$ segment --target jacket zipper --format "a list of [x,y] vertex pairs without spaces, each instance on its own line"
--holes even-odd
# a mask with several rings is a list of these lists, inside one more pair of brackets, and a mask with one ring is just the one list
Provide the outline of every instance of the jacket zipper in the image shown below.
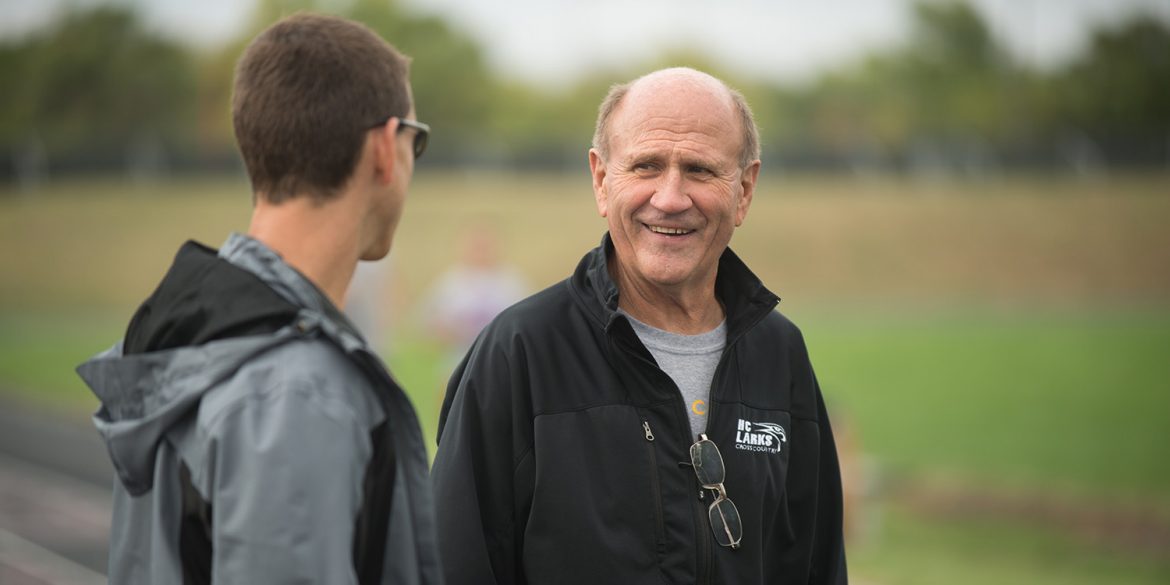
[[[696,563],[696,585],[706,585],[710,583],[713,566],[713,554],[709,524],[709,520],[704,499],[704,492],[696,474],[691,472],[693,485],[699,496],[695,501],[694,516],[697,520],[697,533],[698,547]],[[680,406],[675,412],[680,416],[685,447],[689,453],[689,447],[698,439],[690,435],[691,428],[689,418],[686,413],[686,405],[680,390],[675,386],[676,403]],[[711,391],[709,390],[708,422],[710,421],[714,404],[710,399]]]
[[653,443],[655,439],[647,419],[643,418],[642,423],[650,463],[651,485],[655,514],[655,524],[656,550],[660,560],[665,553],[665,541],[664,518],[656,453]]
[[[710,584],[713,561],[709,520],[703,499],[703,490],[696,475],[692,473],[692,484],[700,496],[694,501],[693,515],[696,520],[698,547],[696,562],[696,585]],[[676,403],[680,406],[675,413],[681,416],[683,444],[688,448],[697,439],[690,436],[690,424],[680,390],[675,386]],[[654,489],[656,512],[661,524],[662,512],[658,473],[655,462],[652,477]],[[657,460],[652,447],[653,436],[647,420],[643,414],[643,428],[651,454],[652,464]],[[657,368],[656,365],[635,353],[634,357],[648,366]],[[665,549],[664,527],[661,532],[661,551]],[[708,422],[710,420],[712,403],[708,411]]]
[[[703,585],[711,583],[714,567],[714,547],[712,540],[710,521],[707,507],[706,494],[696,476],[694,480],[698,495],[696,502],[697,515],[699,519],[700,528],[699,541],[700,549],[697,570],[697,583]],[[708,393],[708,407],[706,420],[704,426],[704,433],[710,433],[710,422],[714,420],[717,403],[710,398],[715,394],[716,385],[724,368],[729,367],[727,364],[737,339],[729,339],[719,363],[716,368]],[[687,423],[689,429],[689,419]]]
[[704,492],[696,477],[695,481],[699,491],[699,497],[695,500],[696,512],[699,519],[698,524],[699,556],[697,570],[697,584],[707,584],[711,582],[711,574],[713,566],[713,553],[711,541],[713,537],[710,530],[709,519],[705,505]]
[[[709,519],[706,507],[705,493],[696,474],[692,471],[691,480],[698,496],[694,502],[695,509],[694,513],[697,520],[697,532],[696,536],[698,543],[696,574],[696,585],[705,585],[710,583],[713,564],[712,536],[710,532]],[[679,403],[682,407],[683,425],[689,432],[690,422],[685,411],[685,404],[681,399],[681,392]],[[714,402],[709,399],[713,391],[709,390],[707,422],[711,420]],[[696,441],[697,437],[690,437],[688,432],[688,441],[684,444],[688,447]],[[705,424],[704,432],[709,425],[709,424]]]
[[[695,484],[698,489],[697,505],[700,525],[707,528],[700,536],[700,549],[701,561],[697,577],[697,584],[707,584],[711,583],[714,566],[714,549],[705,491],[699,483],[696,475]],[[711,399],[715,392],[715,387],[723,368],[727,367],[727,361],[738,338],[730,340],[724,350],[724,354],[716,368],[708,394],[707,416],[704,426],[704,433],[710,433],[710,423],[714,419],[717,403]]]
[[[694,512],[698,526],[697,538],[699,547],[696,570],[697,585],[706,585],[711,583],[714,563],[714,555],[709,517],[705,505],[705,494],[696,475],[692,480],[698,495],[694,504]],[[709,391],[707,420],[703,431],[709,430],[710,422],[713,418],[716,403],[709,398],[714,394],[714,389],[725,361],[738,340],[739,336],[734,339],[729,339],[720,362],[717,367]],[[682,399],[681,392],[675,386],[675,393],[678,397],[677,402],[681,408],[676,412],[682,415],[682,422],[684,445],[690,446],[696,439],[690,436],[690,425],[685,403]],[[662,510],[657,467],[655,462],[652,474],[657,518],[661,527]],[[657,460],[652,447],[653,436],[647,420],[643,416],[643,429],[646,435],[647,443],[650,447],[652,464]],[[632,351],[635,358],[649,366],[657,368],[658,366]],[[664,528],[659,545],[665,547]],[[752,326],[764,317],[766,312],[753,322]]]

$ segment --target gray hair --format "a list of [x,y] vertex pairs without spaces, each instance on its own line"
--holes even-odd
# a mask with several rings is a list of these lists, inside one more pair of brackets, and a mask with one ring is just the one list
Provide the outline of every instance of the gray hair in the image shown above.
[[[727,92],[739,117],[743,132],[742,147],[739,161],[741,168],[745,168],[760,158],[761,152],[758,129],[752,111],[742,93],[729,87],[723,81],[707,75],[722,85]],[[635,84],[652,73],[629,82],[613,85],[599,107],[599,113],[591,146],[598,151],[602,160],[607,160],[609,153],[610,124],[612,116],[621,102]]]

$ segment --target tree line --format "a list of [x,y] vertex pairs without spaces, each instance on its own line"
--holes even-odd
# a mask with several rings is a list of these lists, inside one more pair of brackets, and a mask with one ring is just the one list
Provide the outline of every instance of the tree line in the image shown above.
[[[665,65],[688,65],[712,72],[743,91],[757,114],[767,164],[780,169],[963,174],[976,175],[1018,168],[1044,168],[1093,174],[1120,167],[1170,169],[1170,28],[1150,15],[1095,30],[1085,50],[1058,70],[1039,70],[1024,65],[1000,44],[979,13],[963,2],[914,4],[911,34],[903,44],[876,50],[854,63],[826,72],[812,83],[788,86],[738,76],[700,54],[672,50],[654,60],[618,70],[591,73],[568,89],[552,90],[528,85],[490,71],[479,45],[437,17],[419,15],[386,0],[354,0],[341,13],[367,24],[413,58],[412,82],[420,115],[436,132],[424,164],[522,168],[576,168],[583,165],[597,105],[610,84]],[[255,32],[295,9],[323,9],[314,0],[261,0],[244,35],[216,50],[199,52],[149,31],[132,9],[122,5],[76,10],[49,27],[0,46],[0,180],[34,180],[45,175],[96,171],[150,174],[239,168],[229,120],[233,63]]]

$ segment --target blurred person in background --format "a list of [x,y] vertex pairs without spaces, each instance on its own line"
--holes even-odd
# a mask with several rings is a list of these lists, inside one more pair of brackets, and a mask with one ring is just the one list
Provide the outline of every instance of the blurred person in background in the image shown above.
[[301,13],[277,22],[254,39],[237,63],[232,109],[236,137],[252,183],[254,208],[248,235],[232,234],[218,251],[192,241],[182,246],[165,278],[132,318],[122,343],[78,368],[103,405],[94,417],[117,472],[109,567],[111,583],[438,583],[439,575],[424,446],[417,419],[408,399],[340,308],[359,260],[378,260],[388,254],[417,158],[425,148],[428,128],[416,121],[407,58],[365,26],[338,18]]
[[442,345],[446,358],[442,363],[444,381],[463,357],[481,331],[502,311],[525,296],[527,289],[525,281],[515,269],[504,262],[501,256],[498,235],[488,223],[480,222],[469,226],[462,233],[459,244],[459,257],[455,264],[442,273],[427,295],[422,311],[428,330]]
[[488,326],[452,377],[442,411],[434,476],[445,577],[452,585],[496,583],[709,583],[748,584],[845,583],[841,480],[832,431],[800,330],[774,309],[779,301],[728,247],[731,238],[748,213],[760,168],[758,133],[746,100],[719,80],[692,69],[666,69],[613,88],[601,106],[589,159],[598,211],[609,224],[600,246],[585,255],[570,278],[509,308]]

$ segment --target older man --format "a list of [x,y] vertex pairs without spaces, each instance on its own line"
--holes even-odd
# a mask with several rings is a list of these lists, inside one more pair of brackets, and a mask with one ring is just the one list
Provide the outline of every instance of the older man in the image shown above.
[[689,69],[667,69],[613,88],[601,107],[590,162],[597,207],[610,228],[599,247],[585,255],[570,278],[509,308],[486,329],[451,380],[441,419],[440,441],[434,472],[444,570],[449,584],[518,583],[673,583],[845,583],[840,476],[829,422],[799,329],[774,310],[778,301],[727,247],[734,231],[747,216],[760,167],[758,137],[750,111],[742,96],[711,76]]

